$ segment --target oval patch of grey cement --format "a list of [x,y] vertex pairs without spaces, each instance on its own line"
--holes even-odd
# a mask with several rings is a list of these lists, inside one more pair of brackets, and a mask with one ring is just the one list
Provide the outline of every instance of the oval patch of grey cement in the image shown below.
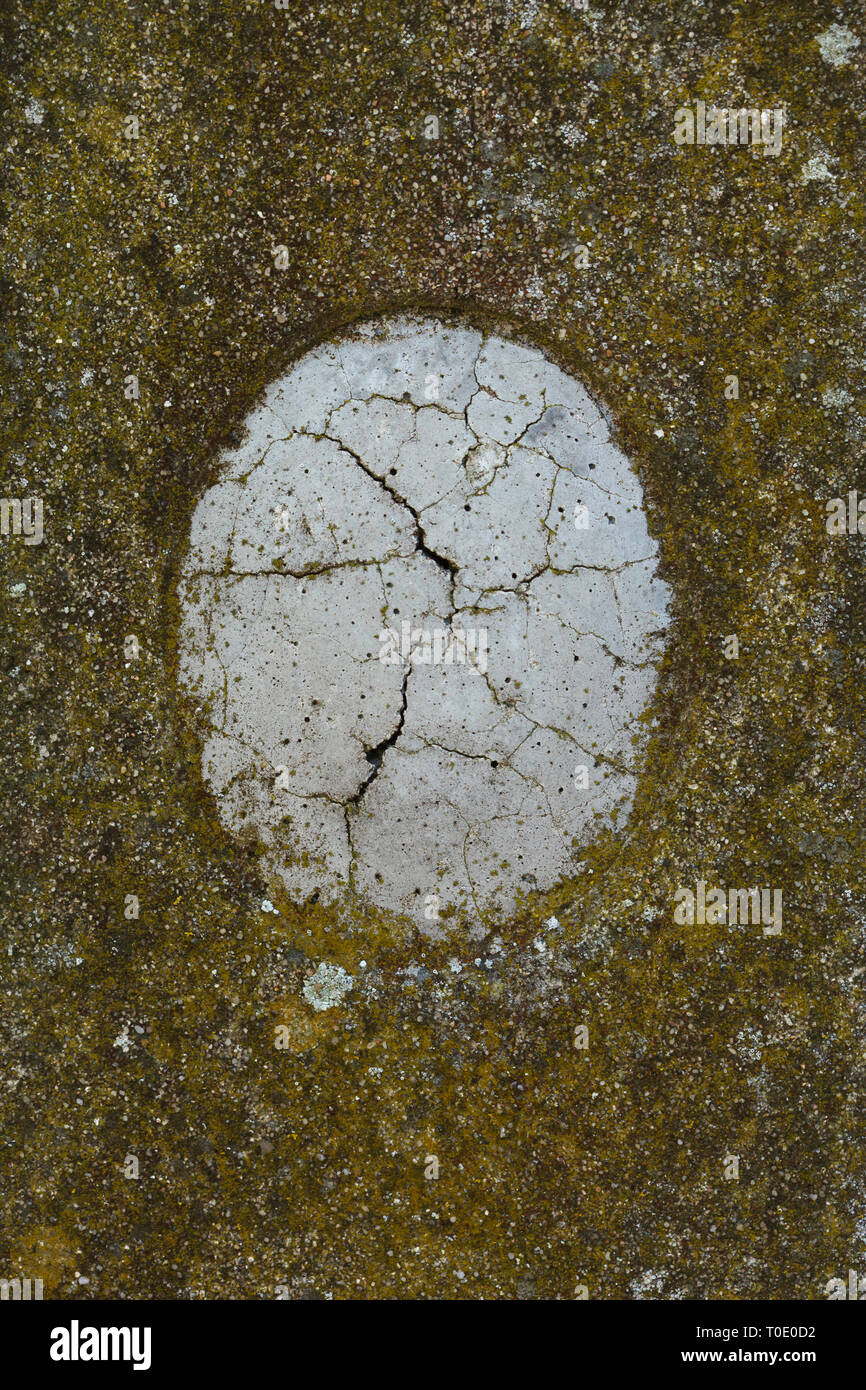
[[252,829],[265,848],[264,870],[282,880],[291,899],[369,903],[410,918],[433,937],[450,911],[507,914],[527,891],[549,888],[574,871],[574,848],[627,812],[631,802],[634,722],[651,697],[669,593],[656,574],[657,548],[648,531],[640,484],[587,391],[535,349],[466,327],[403,317],[369,323],[301,358],[249,416],[242,445],[223,455],[221,476],[196,507],[181,582],[180,673],[205,725],[201,767],[225,825],[237,834]]

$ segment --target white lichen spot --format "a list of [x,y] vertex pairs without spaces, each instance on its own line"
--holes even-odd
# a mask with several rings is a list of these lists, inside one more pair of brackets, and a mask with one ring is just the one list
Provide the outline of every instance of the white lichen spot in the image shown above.
[[41,125],[43,121],[45,113],[45,109],[42,103],[35,98],[31,98],[24,110],[24,116],[26,123],[34,125]]
[[639,1301],[652,1300],[660,1300],[664,1298],[677,1298],[682,1296],[676,1292],[665,1294],[665,1285],[669,1272],[665,1269],[643,1271],[631,1281],[630,1288],[634,1299]]
[[338,1006],[353,986],[354,978],[340,966],[322,961],[304,984],[302,992],[305,999],[317,1011],[323,1011]]
[[823,60],[832,66],[838,68],[847,64],[850,51],[859,46],[860,40],[851,30],[834,22],[828,29],[817,36],[815,41],[819,47]]
[[584,142],[586,138],[585,132],[574,122],[568,122],[558,127],[558,133],[569,146],[572,147]]
[[801,182],[834,180],[837,176],[832,173],[824,156],[814,155],[801,168]]

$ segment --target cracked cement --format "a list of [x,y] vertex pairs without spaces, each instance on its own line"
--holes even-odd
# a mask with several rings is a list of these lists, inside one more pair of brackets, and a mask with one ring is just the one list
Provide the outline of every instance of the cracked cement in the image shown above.
[[442,938],[441,916],[456,915],[476,937],[533,889],[548,889],[574,873],[578,851],[599,827],[626,815],[633,795],[635,722],[651,698],[668,604],[635,475],[588,392],[532,347],[433,319],[403,317],[357,326],[350,335],[311,352],[268,389],[263,405],[251,412],[242,444],[222,455],[221,477],[196,508],[182,578],[181,676],[203,718],[202,770],[228,830],[254,831],[265,851],[263,865],[296,902],[355,903],[357,897],[414,921],[426,936]]

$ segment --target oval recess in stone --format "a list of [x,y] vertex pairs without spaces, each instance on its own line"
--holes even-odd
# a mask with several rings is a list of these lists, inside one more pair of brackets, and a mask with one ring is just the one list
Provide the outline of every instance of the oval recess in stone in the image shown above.
[[648,530],[639,481],[588,392],[537,350],[490,333],[429,318],[401,317],[366,323],[302,357],[249,415],[242,444],[221,457],[221,475],[197,504],[181,578],[180,675],[203,721],[202,772],[226,827],[239,834],[252,829],[263,847],[263,870],[282,882],[290,899],[349,905],[359,899],[410,919],[435,938],[453,912],[476,920],[510,913],[527,891],[550,888],[573,872],[575,849],[626,814],[632,800],[635,721],[651,697],[668,611],[668,588],[656,576],[657,548]]

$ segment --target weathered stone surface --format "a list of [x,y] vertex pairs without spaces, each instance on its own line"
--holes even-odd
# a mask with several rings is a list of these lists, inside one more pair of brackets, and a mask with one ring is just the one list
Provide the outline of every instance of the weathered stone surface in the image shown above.
[[[105,0],[20,0],[0,13],[5,104],[0,418],[7,497],[44,499],[44,542],[2,536],[4,785],[0,794],[3,1088],[1,1277],[40,1278],[55,1299],[351,1299],[565,1299],[814,1300],[866,1268],[866,1112],[865,555],[863,535],[827,533],[827,500],[866,492],[863,256],[866,75],[860,12],[818,14],[797,0],[764,7],[553,0],[449,0],[448,5],[297,0],[121,5]],[[396,311],[440,315],[442,346],[402,403],[397,387],[379,403],[394,419],[438,405],[455,412],[462,381],[446,337],[460,312],[481,330],[536,342],[594,394],[565,399],[597,440],[614,419],[674,597],[648,742],[629,819],[587,845],[571,877],[477,940],[432,940],[359,902],[351,914],[313,900],[322,875],[311,863],[308,900],[294,906],[248,841],[220,825],[177,677],[178,579],[194,511],[228,445],[237,483],[287,428],[265,395],[305,353],[357,323]],[[782,150],[674,145],[674,113],[697,100],[785,108]],[[674,892],[698,881],[784,890],[784,931],[673,920]],[[575,477],[609,490],[597,451],[578,433],[568,456],[555,406],[518,443],[536,451],[555,418]],[[303,991],[323,962],[353,978],[340,1006],[317,1011]],[[303,819],[332,847],[343,806],[308,795]],[[491,440],[466,461],[487,482],[505,447]],[[460,717],[438,703],[442,743],[464,750]],[[237,607],[279,592],[239,574]],[[513,708],[494,736],[505,751],[524,717]],[[236,751],[213,739],[214,787]],[[643,573],[642,561],[598,582],[617,589]],[[308,554],[334,554],[312,515]],[[346,794],[364,763],[347,737]],[[526,768],[540,729],[510,758],[515,774]],[[615,654],[619,620],[600,626],[595,635]],[[725,1155],[740,1155],[740,1181],[726,1179]],[[408,578],[411,554],[382,566]],[[245,457],[242,423],[259,420]]]

